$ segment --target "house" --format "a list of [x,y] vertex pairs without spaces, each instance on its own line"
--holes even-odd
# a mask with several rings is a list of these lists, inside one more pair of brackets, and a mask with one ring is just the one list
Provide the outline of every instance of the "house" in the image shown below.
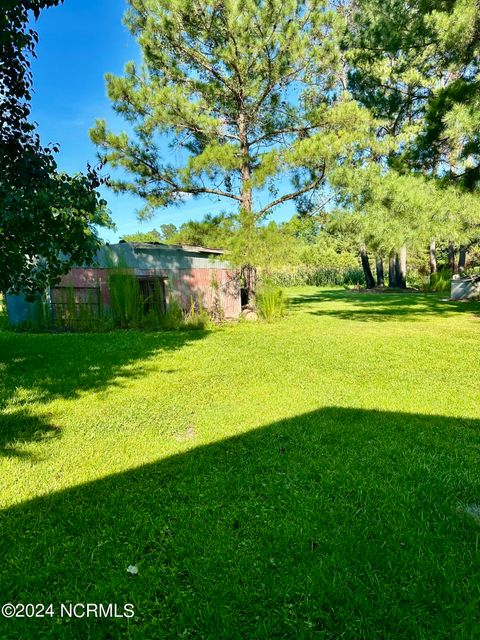
[[62,277],[61,281],[35,302],[27,302],[23,296],[7,294],[6,303],[10,323],[15,325],[34,320],[41,306],[50,306],[53,318],[62,316],[62,306],[66,304],[66,291],[78,306],[88,302],[108,310],[111,303],[110,281],[113,273],[128,273],[137,279],[141,294],[147,305],[154,291],[160,291],[163,303],[167,307],[173,296],[184,310],[188,310],[192,303],[212,311],[214,306],[220,306],[225,318],[235,318],[241,313],[241,304],[239,274],[223,257],[223,250],[183,245],[171,245],[158,242],[121,242],[117,244],[106,245],[99,250],[92,266],[78,266]]

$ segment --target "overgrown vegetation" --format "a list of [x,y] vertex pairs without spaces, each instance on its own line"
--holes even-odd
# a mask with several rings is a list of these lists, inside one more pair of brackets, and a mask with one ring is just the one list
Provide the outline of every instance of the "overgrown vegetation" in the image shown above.
[[37,302],[31,319],[16,326],[17,331],[108,331],[115,329],[139,329],[154,330],[205,329],[211,321],[211,316],[205,308],[201,296],[197,299],[191,297],[188,308],[184,309],[169,283],[166,292],[160,279],[155,280],[149,295],[145,296],[141,289],[138,277],[128,267],[109,268],[108,287],[108,304],[104,303],[101,293],[97,287],[82,289],[82,298],[79,299],[73,286],[67,286],[54,290],[51,294],[53,305],[47,299],[41,298]]
[[452,273],[449,269],[443,269],[431,275],[429,283],[427,289],[434,292],[450,292]]
[[332,267],[324,266],[311,267],[305,266],[298,266],[300,267],[286,268],[272,271],[268,273],[268,281],[279,286],[288,287],[307,285],[310,286],[336,286],[340,285],[347,286],[364,286],[365,280],[363,272],[360,267],[348,267],[344,268],[333,266]]
[[196,329],[205,329],[209,324],[211,319],[209,314],[203,305],[202,297],[200,296],[196,302],[193,297],[190,297],[190,303],[187,311],[183,319],[183,325],[185,328]]
[[271,321],[282,317],[285,313],[286,308],[285,295],[282,289],[276,287],[271,283],[263,285],[260,291],[257,295],[257,304],[260,315],[267,321]]

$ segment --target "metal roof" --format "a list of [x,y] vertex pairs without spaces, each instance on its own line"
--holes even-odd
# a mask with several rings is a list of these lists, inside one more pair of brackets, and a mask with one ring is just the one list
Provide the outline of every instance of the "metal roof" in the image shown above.
[[225,253],[224,249],[219,249],[196,246],[187,245],[169,244],[161,242],[129,242],[121,240],[118,244],[127,244],[131,246],[135,249],[151,249],[179,250],[193,253],[216,254],[221,255]]

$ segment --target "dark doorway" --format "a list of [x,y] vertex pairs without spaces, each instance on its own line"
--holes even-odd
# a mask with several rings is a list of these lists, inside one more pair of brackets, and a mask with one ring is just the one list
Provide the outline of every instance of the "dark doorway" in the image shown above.
[[241,296],[241,304],[242,308],[247,305],[248,305],[248,289],[244,288],[241,288],[240,294]]
[[147,313],[154,310],[160,313],[165,313],[166,309],[166,293],[165,278],[157,277],[139,276],[138,279],[140,290],[144,304],[144,312]]

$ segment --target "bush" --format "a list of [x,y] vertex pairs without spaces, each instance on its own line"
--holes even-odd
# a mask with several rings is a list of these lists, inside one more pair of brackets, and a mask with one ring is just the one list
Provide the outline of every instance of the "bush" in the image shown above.
[[443,269],[439,271],[430,275],[430,281],[428,287],[428,291],[435,292],[450,292],[452,273],[449,269]]
[[279,287],[268,286],[261,291],[257,296],[257,305],[259,313],[265,320],[270,321],[283,316],[285,313],[286,305],[284,295],[282,289],[278,288]]
[[411,269],[407,269],[407,282],[409,287],[423,291],[428,292],[430,285],[430,276],[418,271]]
[[175,296],[170,292],[169,301],[165,313],[161,319],[161,328],[168,330],[175,330],[179,329],[182,323],[183,319],[183,312],[179,302]]

